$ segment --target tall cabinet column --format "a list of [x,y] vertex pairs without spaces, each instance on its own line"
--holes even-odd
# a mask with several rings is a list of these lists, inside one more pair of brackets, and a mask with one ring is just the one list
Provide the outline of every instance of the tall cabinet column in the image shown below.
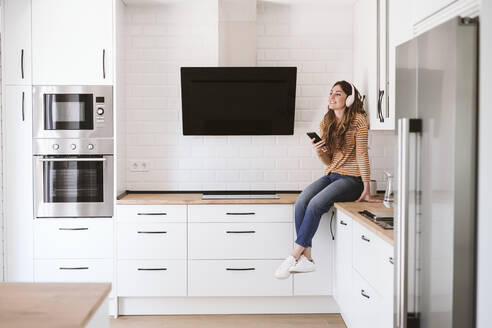
[[5,242],[5,281],[14,282],[28,282],[33,281],[33,233],[32,229],[33,211],[32,126],[32,88],[31,65],[31,0],[4,0],[3,16],[2,21],[4,22],[2,39],[3,93],[2,104],[3,156],[3,191]]

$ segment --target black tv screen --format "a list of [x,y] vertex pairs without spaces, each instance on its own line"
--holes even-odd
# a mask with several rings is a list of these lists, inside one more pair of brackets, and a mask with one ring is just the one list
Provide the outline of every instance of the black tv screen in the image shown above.
[[294,120],[296,85],[296,67],[181,67],[181,76],[183,135],[292,135],[294,131]]

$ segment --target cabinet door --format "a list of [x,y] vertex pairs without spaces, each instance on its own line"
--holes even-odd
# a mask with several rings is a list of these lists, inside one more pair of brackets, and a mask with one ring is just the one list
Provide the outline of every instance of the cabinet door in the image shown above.
[[350,323],[350,327],[357,328],[389,328],[392,326],[383,326],[382,321],[382,315],[386,309],[383,308],[383,304],[381,300],[381,297],[372,287],[357,271],[353,270],[352,273],[353,285],[351,291],[350,305],[353,309],[352,321]]
[[337,211],[335,249],[335,290],[334,295],[339,307],[343,318],[347,324],[350,324],[351,316],[351,308],[350,297],[352,286],[352,228],[353,224],[352,220],[341,211]]
[[394,294],[394,247],[381,240],[379,244],[378,263],[380,284],[379,288],[383,304],[382,308],[383,310],[381,314],[381,327],[393,327],[393,316]]
[[4,178],[4,198],[6,230],[6,280],[10,282],[15,281],[23,281],[28,282],[33,280],[33,241],[32,222],[33,218],[32,159],[32,133],[31,86],[6,86],[3,114],[4,170],[3,174]]
[[[333,275],[333,254],[334,242],[331,233],[335,226],[335,216],[331,222],[331,219],[333,211],[330,211],[322,216],[318,229],[313,239],[312,256],[316,265],[316,271],[308,273],[298,274],[294,274],[294,296],[307,295],[332,295]],[[330,222],[332,226],[330,230]]]
[[5,23],[4,32],[4,54],[5,84],[10,85],[31,85],[31,0],[4,0],[4,19]]
[[91,85],[112,84],[112,0],[32,0],[32,28],[33,84],[42,85],[61,85],[65,84],[80,85]]

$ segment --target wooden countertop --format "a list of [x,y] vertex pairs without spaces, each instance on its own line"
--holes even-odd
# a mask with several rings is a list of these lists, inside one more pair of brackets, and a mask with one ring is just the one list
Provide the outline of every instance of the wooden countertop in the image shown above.
[[386,230],[372,222],[368,219],[359,214],[358,212],[364,210],[372,211],[379,210],[377,211],[384,210],[389,212],[387,213],[393,213],[393,208],[387,208],[381,203],[355,202],[340,202],[334,204],[335,208],[341,210],[362,225],[367,228],[378,236],[392,245],[394,244],[394,236],[393,234],[394,230]]
[[[201,200],[202,194],[198,193],[132,193],[130,192],[117,201],[117,205],[166,205],[179,204],[183,205],[192,204],[294,204],[298,196],[298,193],[278,193],[279,199],[231,199],[209,200]],[[381,203],[355,202],[340,202],[333,205],[337,208],[343,211],[367,228],[374,232],[384,240],[393,245],[393,230],[385,230],[357,213],[363,210],[387,210],[392,213],[393,209],[388,209]]]
[[128,193],[117,201],[117,205],[161,205],[184,204],[186,205],[191,204],[294,204],[299,193],[278,193],[279,199],[226,199],[202,200],[202,193]]
[[107,283],[0,283],[0,327],[83,327],[88,323],[92,316],[103,302],[111,290],[111,284]]

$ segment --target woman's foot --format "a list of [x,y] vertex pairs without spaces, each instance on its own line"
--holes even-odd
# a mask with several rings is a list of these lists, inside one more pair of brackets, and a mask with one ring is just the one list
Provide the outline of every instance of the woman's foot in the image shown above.
[[301,256],[295,265],[289,269],[290,273],[302,273],[311,272],[316,270],[316,267],[313,260],[308,258],[303,255],[301,255]]
[[291,274],[290,269],[295,266],[297,261],[296,260],[292,255],[289,255],[280,265],[275,272],[275,277],[278,279],[287,279],[290,275]]

